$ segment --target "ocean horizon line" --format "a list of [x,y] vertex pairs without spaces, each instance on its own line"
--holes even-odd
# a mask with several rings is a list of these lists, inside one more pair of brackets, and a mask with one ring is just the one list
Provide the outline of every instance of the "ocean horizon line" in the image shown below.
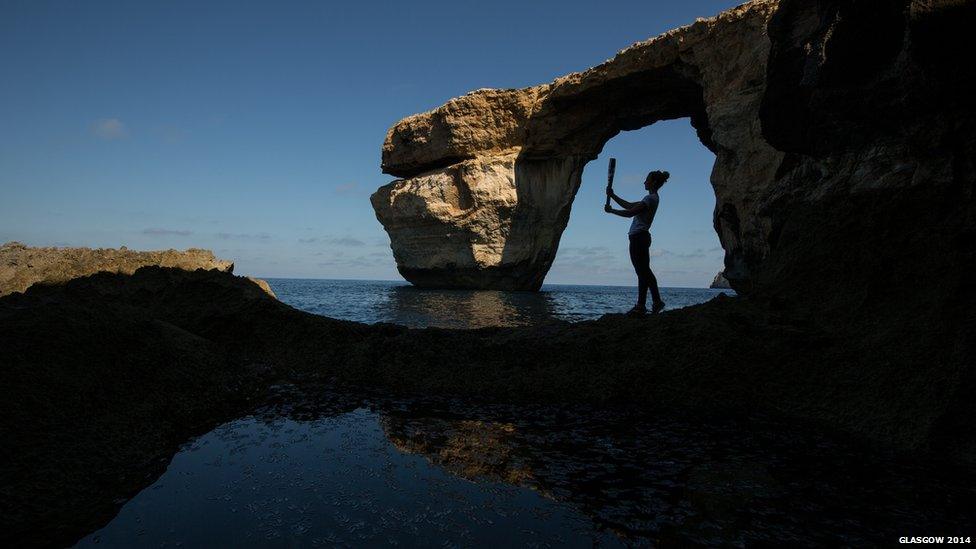
[[[339,278],[331,277],[326,278],[312,277],[284,277],[278,276],[272,277],[257,275],[244,275],[269,281],[280,280],[334,281],[353,282],[373,282],[396,283],[411,287],[416,287],[406,280],[380,279]],[[544,282],[543,289],[547,286],[601,287],[606,288],[631,288],[636,287],[636,284],[586,284],[582,283]],[[662,284],[661,289],[673,289],[702,290],[700,289],[731,290],[727,288],[711,288],[708,286],[663,286]],[[438,289],[439,291],[450,290],[473,291],[511,291],[509,290],[485,290],[459,289]]]

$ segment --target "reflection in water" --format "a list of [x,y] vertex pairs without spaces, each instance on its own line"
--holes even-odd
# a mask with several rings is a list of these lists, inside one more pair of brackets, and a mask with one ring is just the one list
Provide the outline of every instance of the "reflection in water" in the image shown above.
[[956,487],[959,477],[946,480],[933,471],[878,458],[814,435],[793,431],[781,425],[726,420],[704,425],[659,418],[644,418],[539,410],[532,414],[487,421],[396,413],[384,415],[382,424],[388,437],[400,450],[419,453],[453,473],[474,480],[486,478],[526,486],[551,499],[570,502],[593,521],[597,530],[610,531],[627,544],[660,543],[718,545],[871,545],[889,541],[906,531],[971,531],[973,519],[969,510],[976,501],[971,483]]
[[[281,279],[268,279],[280,300],[299,309],[330,317],[369,323],[386,322],[416,327],[472,328],[488,326],[514,326],[549,322],[554,320],[575,321],[595,319],[604,314],[627,311],[633,305],[636,291],[633,287],[545,285],[541,292],[522,292],[418,289],[405,283],[374,281]],[[721,290],[672,288],[662,288],[662,295],[670,309],[683,307],[705,302],[720,294]]]
[[846,445],[780,425],[727,419],[707,424],[549,407],[481,407],[459,401],[377,400],[370,402],[330,395],[326,401],[291,402],[224,425],[186,446],[173,460],[165,474],[128,503],[109,525],[78,543],[117,546],[177,544],[188,546],[357,546],[396,543],[408,546],[498,544],[579,546],[637,544],[726,544],[857,545],[885,543],[907,532],[972,532],[973,487],[971,473],[936,471],[871,455]]
[[415,418],[386,414],[381,417],[380,422],[385,434],[394,446],[404,452],[425,455],[435,463],[455,474],[465,478],[492,477],[515,485],[528,484],[532,479],[531,471],[527,463],[520,459],[516,448],[514,424],[475,420],[455,420],[431,417]]
[[551,293],[452,290],[432,291],[406,286],[400,286],[389,289],[387,306],[393,323],[411,326],[428,326],[470,328],[494,326],[515,326],[547,321],[557,316]]
[[313,420],[247,417],[224,425],[186,446],[156,482],[129,501],[106,527],[79,540],[78,546],[130,547],[140,545],[202,547],[354,547],[392,545],[412,547],[494,545],[590,547],[595,544],[614,547],[622,544],[610,533],[597,531],[585,516],[568,504],[547,499],[527,489],[491,480],[471,483],[429,463],[424,457],[399,451],[384,437],[378,413],[363,408]]

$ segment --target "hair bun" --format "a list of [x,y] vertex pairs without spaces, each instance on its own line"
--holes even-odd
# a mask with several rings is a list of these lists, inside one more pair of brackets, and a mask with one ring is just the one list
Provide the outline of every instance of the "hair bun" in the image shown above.
[[656,182],[658,188],[668,180],[670,176],[670,172],[664,171],[654,170],[648,174],[648,179],[652,181]]

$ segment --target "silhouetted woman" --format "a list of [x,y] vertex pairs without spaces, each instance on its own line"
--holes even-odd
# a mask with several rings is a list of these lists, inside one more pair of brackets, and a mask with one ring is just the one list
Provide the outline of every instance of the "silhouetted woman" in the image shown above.
[[606,205],[604,211],[624,217],[633,218],[629,232],[629,247],[630,257],[638,278],[638,302],[629,314],[642,314],[647,312],[646,304],[647,292],[650,288],[653,301],[651,312],[656,313],[662,310],[665,305],[661,298],[656,278],[650,268],[650,251],[651,237],[649,231],[659,204],[658,191],[668,179],[670,174],[666,171],[652,171],[646,177],[644,186],[648,193],[640,202],[628,202],[615,195],[608,185],[606,194],[624,209],[618,210]]

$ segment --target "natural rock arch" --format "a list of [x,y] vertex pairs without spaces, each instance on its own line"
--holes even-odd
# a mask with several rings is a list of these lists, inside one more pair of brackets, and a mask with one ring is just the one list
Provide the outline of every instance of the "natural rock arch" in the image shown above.
[[746,254],[762,255],[762,250],[745,250],[762,242],[748,237],[762,228],[740,222],[750,197],[761,190],[749,187],[769,178],[756,177],[759,170],[771,175],[782,156],[763,141],[758,121],[769,45],[765,29],[776,2],[756,2],[629,47],[609,61],[584,72],[571,74],[545,85],[515,90],[477,90],[427,113],[411,116],[397,123],[389,132],[383,148],[383,172],[405,177],[379,189],[371,198],[377,216],[389,233],[398,267],[405,279],[421,286],[538,290],[553,261],[586,163],[596,158],[606,142],[621,131],[641,128],[662,120],[689,117],[703,143],[717,155],[712,181],[717,199],[715,225],[726,253],[728,275],[742,279],[747,276]]
[[[949,206],[919,207],[936,196],[956,196],[972,180],[973,71],[967,57],[966,24],[973,21],[973,0],[904,0],[900,2],[757,0],[629,47],[599,66],[536,87],[514,90],[476,90],[436,109],[403,119],[389,130],[383,149],[383,171],[403,178],[381,187],[371,198],[377,217],[389,233],[398,268],[406,279],[419,286],[519,289],[538,289],[552,262],[585,166],[618,131],[640,128],[662,119],[690,117],[702,141],[717,155],[710,179],[716,198],[714,225],[725,253],[725,275],[738,292],[803,299],[795,287],[806,284],[810,298],[844,300],[839,283],[863,292],[890,278],[892,288],[904,283],[891,278],[896,269],[921,271],[959,256],[953,251],[918,245],[922,234],[940,235],[951,225],[965,231],[966,213],[936,214]],[[916,249],[926,260],[900,261],[907,248]],[[891,224],[904,210],[925,213]],[[960,198],[953,207],[969,207],[970,201]],[[870,261],[861,257],[864,250],[874,250]]]

